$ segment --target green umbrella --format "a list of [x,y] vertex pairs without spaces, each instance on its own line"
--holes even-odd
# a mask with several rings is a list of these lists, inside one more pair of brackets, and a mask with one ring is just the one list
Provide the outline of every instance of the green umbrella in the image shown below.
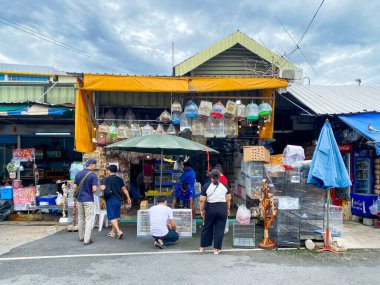
[[[135,152],[157,154],[161,154],[161,176],[160,180],[162,185],[162,155],[190,155],[198,153],[218,153],[218,151],[198,143],[194,142],[190,140],[175,136],[171,135],[164,135],[158,134],[156,135],[151,135],[139,137],[134,138],[125,140],[106,146],[106,148],[118,149],[122,150]],[[160,193],[161,191],[161,184],[160,186]]]
[[219,153],[215,150],[198,143],[177,136],[169,135],[164,135],[158,134],[156,135],[151,135],[139,137],[134,138],[121,141],[107,146],[106,148],[110,148],[123,150],[137,152],[156,154],[175,155],[183,155],[187,154],[190,155],[196,153],[208,152],[213,153]]

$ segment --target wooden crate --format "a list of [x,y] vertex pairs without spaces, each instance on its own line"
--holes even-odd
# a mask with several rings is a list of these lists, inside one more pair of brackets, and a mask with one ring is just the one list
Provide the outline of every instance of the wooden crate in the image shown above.
[[270,153],[268,149],[267,149],[263,146],[244,146],[243,149],[243,158],[244,162],[254,161],[258,161],[269,162],[270,160]]

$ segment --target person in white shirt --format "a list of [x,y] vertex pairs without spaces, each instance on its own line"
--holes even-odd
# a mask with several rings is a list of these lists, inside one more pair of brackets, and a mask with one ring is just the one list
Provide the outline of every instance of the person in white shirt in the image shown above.
[[179,239],[179,235],[176,231],[176,227],[173,216],[173,212],[171,208],[167,206],[167,198],[161,195],[158,199],[158,205],[154,206],[149,209],[150,225],[150,230],[151,234],[155,240],[154,245],[162,249],[164,248],[167,243],[175,242]]
[[230,190],[227,185],[223,184],[219,180],[221,174],[218,169],[213,169],[210,173],[210,178],[212,182],[205,185],[202,188],[200,199],[200,208],[202,217],[204,220],[204,224],[202,228],[199,252],[204,252],[206,247],[211,246],[214,240],[214,254],[219,254],[221,251],[227,217],[230,213],[230,207],[231,197]]

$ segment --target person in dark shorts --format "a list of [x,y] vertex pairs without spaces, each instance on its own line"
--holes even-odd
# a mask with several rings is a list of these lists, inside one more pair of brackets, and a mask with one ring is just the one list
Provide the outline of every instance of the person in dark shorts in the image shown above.
[[118,225],[120,217],[120,210],[122,202],[122,193],[126,194],[128,204],[131,204],[131,200],[129,194],[124,182],[120,177],[116,175],[117,169],[116,165],[110,165],[107,169],[107,173],[109,176],[104,179],[101,186],[106,203],[107,216],[112,226],[112,230],[106,236],[113,237],[122,238],[123,234]]

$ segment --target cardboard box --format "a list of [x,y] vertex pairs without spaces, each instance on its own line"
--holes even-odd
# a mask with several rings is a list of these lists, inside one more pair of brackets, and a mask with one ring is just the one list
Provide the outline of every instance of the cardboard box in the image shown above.
[[270,160],[270,153],[268,149],[267,149],[263,146],[244,146],[243,149],[243,158],[244,162],[254,161],[258,161],[269,162]]

